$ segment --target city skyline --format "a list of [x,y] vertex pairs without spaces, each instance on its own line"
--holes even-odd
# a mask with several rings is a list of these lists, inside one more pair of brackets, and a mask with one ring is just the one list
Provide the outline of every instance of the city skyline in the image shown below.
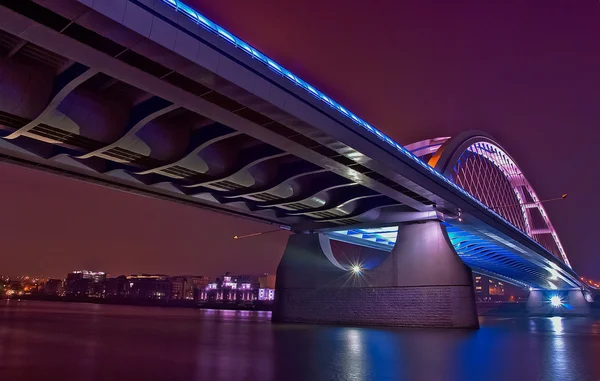
[[[70,273],[87,272],[104,274],[107,278],[111,277],[126,276],[140,276],[151,275],[172,277],[185,276],[199,276],[206,277],[209,279],[215,279],[226,274],[231,274],[231,271],[223,271],[219,272],[214,276],[210,276],[199,273],[177,273],[155,272],[151,273],[139,271],[127,273],[117,273],[105,271],[103,269],[95,268],[80,268],[76,269],[70,269],[61,274],[55,274],[56,276],[49,274],[26,272],[18,274],[12,274],[4,272],[0,273],[0,281],[4,278],[11,279],[31,278],[48,279],[63,279]],[[251,272],[235,272],[235,274],[260,276],[267,275],[275,275],[267,272],[249,273]]]
[[[494,135],[518,160],[543,199],[569,192],[570,198],[547,207],[575,268],[583,275],[598,278],[600,269],[594,255],[593,234],[587,234],[594,214],[587,211],[596,183],[579,164],[593,148],[593,137],[581,140],[580,136],[590,136],[589,129],[597,119],[592,94],[599,77],[595,70],[600,59],[587,45],[577,42],[597,31],[591,17],[598,3],[567,12],[556,1],[541,11],[522,4],[519,16],[510,11],[515,4],[465,6],[440,4],[438,14],[418,5],[390,5],[377,9],[365,20],[358,5],[339,7],[334,2],[319,5],[320,9],[278,3],[236,4],[189,1],[192,5],[264,51],[402,143],[409,143],[425,137],[453,135],[467,127],[478,127]],[[232,235],[268,230],[270,226],[232,218],[164,201],[150,199],[2,164],[0,174],[6,180],[2,192],[9,203],[4,204],[2,228],[6,235],[0,265],[12,272],[33,267],[59,272],[66,268],[102,267],[118,273],[129,273],[128,269],[142,266],[147,273],[166,266],[178,274],[186,267],[206,268],[208,274],[224,267],[230,268],[254,266],[274,273],[288,234],[283,232],[236,242]],[[411,15],[387,38],[385,32],[398,15]],[[320,14],[313,21],[320,27],[308,30],[302,17],[306,14]],[[454,34],[455,45],[448,49],[441,49],[448,30]],[[382,57],[379,70],[370,70],[369,57]],[[346,17],[344,30],[337,29],[329,20]],[[385,38],[396,40],[400,49],[390,49]],[[319,34],[326,34],[336,41],[335,45],[321,39]],[[533,44],[541,34],[551,44]],[[474,17],[441,17],[454,12]],[[491,95],[485,98],[477,96],[484,89],[483,83]],[[438,25],[424,32],[418,24]],[[544,139],[540,139],[540,126],[544,126]],[[331,64],[339,60],[345,64],[338,66]],[[283,32],[273,35],[273,27]],[[447,62],[442,68],[434,62]],[[562,77],[560,82],[547,80]]]

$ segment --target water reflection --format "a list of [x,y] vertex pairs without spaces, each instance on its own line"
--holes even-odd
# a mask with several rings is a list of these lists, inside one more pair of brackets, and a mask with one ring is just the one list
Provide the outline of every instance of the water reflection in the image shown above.
[[366,360],[364,350],[364,339],[362,336],[362,330],[355,328],[347,328],[344,333],[346,343],[345,347],[344,360],[345,366],[343,378],[349,380],[360,380],[364,379],[363,371],[365,370],[366,364]]
[[295,325],[291,324],[271,325],[268,312],[194,310],[112,306],[71,305],[61,303],[27,303],[0,305],[0,380],[37,380],[41,379],[82,380],[106,380],[110,379],[187,381],[196,380],[288,381],[301,380],[466,380],[600,380],[600,321],[586,318],[524,318],[482,319],[479,331],[401,329]]
[[553,332],[559,335],[563,332],[563,318],[561,317],[555,316],[557,317],[551,317],[549,318],[551,322],[553,330]]

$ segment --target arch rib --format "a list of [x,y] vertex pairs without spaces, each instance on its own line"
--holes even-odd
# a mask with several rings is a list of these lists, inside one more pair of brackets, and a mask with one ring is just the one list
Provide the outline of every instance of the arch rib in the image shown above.
[[[493,164],[502,174],[511,187],[515,197],[518,201],[520,216],[505,210],[510,205],[489,205],[490,200],[479,200],[501,214],[528,235],[537,241],[536,236],[550,233],[561,258],[567,266],[571,267],[568,258],[552,224],[539,198],[515,161],[504,149],[487,134],[476,131],[467,131],[443,143],[435,152],[428,163],[445,176],[455,181],[454,177],[465,163],[460,163],[466,153],[479,156]],[[538,210],[546,227],[542,229],[534,227],[531,217],[530,209]],[[519,227],[518,221],[521,217],[523,221],[523,226]],[[484,183],[479,187],[488,185]],[[531,201],[526,196],[530,195]],[[416,147],[420,146],[416,143]]]

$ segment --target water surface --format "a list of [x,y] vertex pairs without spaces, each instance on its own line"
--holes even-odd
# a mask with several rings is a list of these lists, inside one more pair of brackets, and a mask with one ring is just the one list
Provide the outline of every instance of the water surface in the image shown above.
[[600,381],[600,321],[589,318],[481,318],[481,329],[476,331],[431,329],[367,328],[284,324],[271,325],[269,312],[201,310],[27,301],[2,301],[0,305],[0,380],[103,380],[229,381],[312,380],[557,380]]

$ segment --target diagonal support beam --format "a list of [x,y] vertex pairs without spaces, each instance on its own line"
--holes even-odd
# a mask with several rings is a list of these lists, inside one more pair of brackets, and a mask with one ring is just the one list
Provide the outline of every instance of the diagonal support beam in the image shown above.
[[5,137],[5,139],[15,139],[32,129],[36,126],[45,122],[48,117],[52,115],[60,104],[74,89],[99,72],[99,71],[78,63],[75,63],[56,77],[54,82],[52,94],[48,103],[44,110],[34,119],[22,127]]
[[188,188],[195,188],[205,186],[223,180],[236,174],[241,171],[258,164],[264,161],[289,155],[288,153],[270,145],[262,143],[242,152],[242,153],[234,165],[222,174],[213,176],[204,174],[199,175],[189,179],[191,184],[184,186]]
[[[159,173],[171,177],[180,179],[187,178],[187,172],[191,173],[196,172],[191,168],[187,168],[185,163],[189,159],[198,155],[198,153],[210,145],[229,138],[240,135],[240,132],[218,123],[214,123],[208,126],[203,127],[193,132],[185,154],[180,158],[173,162],[154,168],[138,172],[141,175],[146,175]],[[181,173],[180,177],[171,170],[175,167],[183,168],[186,173]]]
[[262,193],[271,191],[285,183],[309,175],[327,172],[327,170],[318,167],[308,162],[301,162],[283,166],[278,172],[274,178],[268,181],[263,185],[259,187],[254,187],[238,191],[230,192],[223,196],[225,203],[237,201],[238,198],[247,197]]
[[305,181],[298,185],[298,194],[282,200],[278,200],[261,203],[256,205],[260,208],[283,207],[290,204],[299,203],[308,200],[322,192],[338,188],[356,186],[357,184],[349,181],[349,180],[328,172],[324,172],[304,179]]
[[311,213],[332,211],[343,207],[348,204],[358,200],[380,196],[380,194],[367,188],[361,187],[351,187],[347,188],[337,188],[330,191],[330,199],[326,204],[321,207],[315,208],[310,208],[302,210],[288,211],[285,212],[286,215],[305,215]]
[[327,218],[321,219],[317,219],[316,222],[334,222],[347,219],[354,218],[358,217],[372,211],[382,207],[394,206],[399,205],[398,201],[392,199],[386,196],[377,196],[372,198],[365,200],[352,212],[338,217]]
[[113,143],[79,157],[81,159],[86,159],[100,154],[114,148],[120,147],[127,137],[135,134],[144,126],[153,120],[179,107],[171,102],[155,96],[135,106],[131,110],[130,117],[123,134],[117,141]]

